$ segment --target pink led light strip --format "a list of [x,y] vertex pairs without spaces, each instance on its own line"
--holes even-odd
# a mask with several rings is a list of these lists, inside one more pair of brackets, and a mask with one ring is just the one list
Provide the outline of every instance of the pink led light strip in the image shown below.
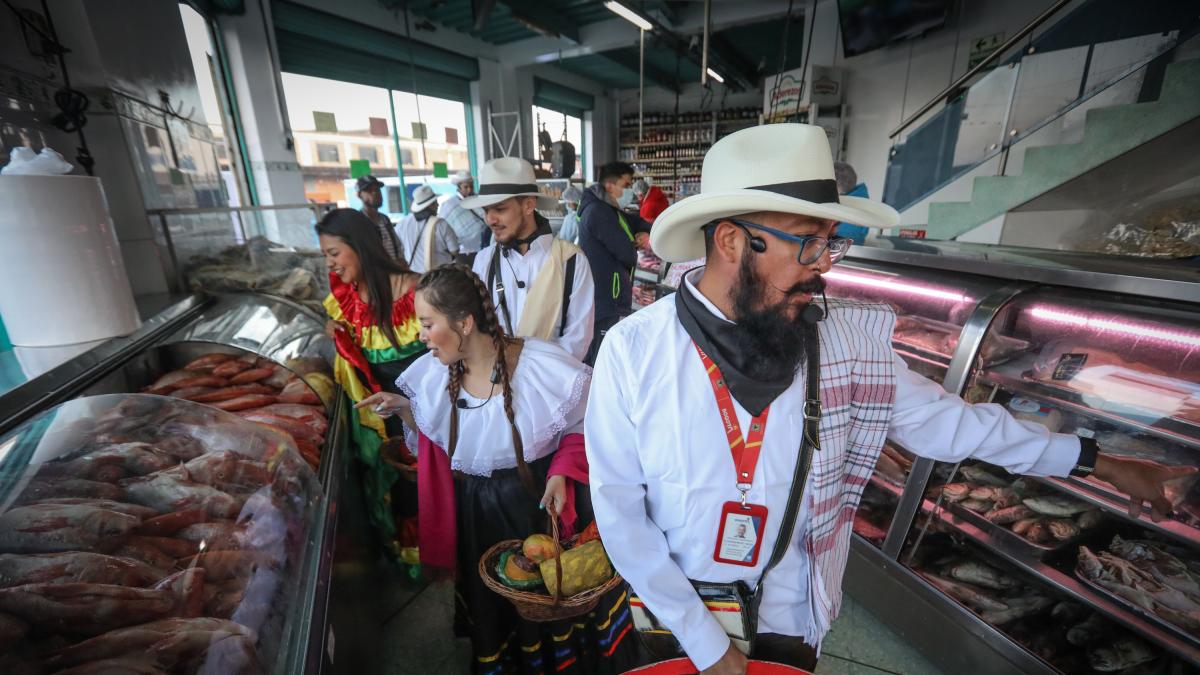
[[918,286],[898,281],[877,278],[844,271],[831,271],[821,275],[825,278],[848,284],[878,288],[914,295],[922,296],[961,303],[969,302],[973,299],[960,293]]
[[1033,317],[1052,322],[1076,326],[1096,331],[1111,331],[1137,337],[1147,337],[1191,347],[1200,347],[1200,334],[1191,334],[1163,329],[1150,324],[1129,322],[1106,318],[1101,318],[1095,315],[1083,315],[1059,310],[1043,305],[1035,305],[1028,311]]

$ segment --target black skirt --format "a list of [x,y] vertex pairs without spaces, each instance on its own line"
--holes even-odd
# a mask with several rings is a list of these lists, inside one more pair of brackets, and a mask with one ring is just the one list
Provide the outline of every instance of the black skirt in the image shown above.
[[[618,674],[637,667],[643,662],[639,643],[633,630],[626,591],[618,589],[606,595],[592,613],[564,621],[536,623],[521,619],[509,601],[487,588],[478,575],[478,561],[487,550],[504,539],[520,539],[548,530],[547,514],[537,506],[541,496],[534,497],[523,485],[515,469],[494,472],[489,478],[456,475],[458,578],[456,585],[456,630],[471,638],[473,655],[472,672],[483,675],[559,673],[578,674]],[[592,520],[588,490],[585,485],[576,485],[577,509],[582,525]],[[550,456],[529,464],[538,485],[543,487],[551,460]]]

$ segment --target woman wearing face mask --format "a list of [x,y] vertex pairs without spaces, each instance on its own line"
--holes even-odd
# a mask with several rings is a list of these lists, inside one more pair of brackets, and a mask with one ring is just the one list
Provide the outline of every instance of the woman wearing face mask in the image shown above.
[[577,185],[571,184],[562,192],[562,199],[566,212],[558,233],[559,238],[571,243],[577,243],[579,237],[578,216],[579,203],[582,197],[582,191]]
[[579,209],[580,245],[588,259],[595,282],[595,307],[593,341],[585,362],[591,364],[608,329],[632,312],[632,274],[637,262],[637,250],[648,248],[650,225],[635,213],[626,213],[623,209],[633,203],[633,166],[623,162],[613,162],[600,167],[597,183],[585,190]]
[[475,673],[620,673],[636,665],[639,647],[629,633],[630,620],[624,592],[606,598],[591,616],[540,624],[522,620],[508,601],[485,587],[476,570],[480,557],[497,542],[546,531],[546,507],[553,507],[568,532],[580,523],[579,513],[591,519],[586,486],[587,470],[581,433],[591,371],[554,344],[534,339],[512,339],[504,336],[484,282],[464,265],[440,266],[422,278],[415,297],[422,339],[431,350],[400,377],[397,384],[404,396],[381,393],[362,401],[359,406],[399,412],[406,422],[408,436],[419,447],[420,549],[423,566],[457,570],[458,625],[469,626]]
[[[330,272],[330,293],[323,302],[328,315],[327,332],[334,339],[337,351],[334,367],[335,378],[352,401],[359,402],[380,391],[393,391],[396,378],[426,350],[418,339],[419,327],[413,302],[419,275],[409,271],[402,260],[394,260],[385,252],[377,228],[364,214],[351,209],[337,209],[324,216],[315,228]],[[378,532],[386,554],[393,560],[415,562],[415,537],[404,535],[404,521],[410,520],[409,533],[415,529],[416,499],[411,484],[401,480],[400,470],[381,458],[381,448],[388,437],[401,438],[402,426],[396,421],[385,421],[371,409],[361,409],[350,417],[351,433],[363,468],[363,484],[370,522]]]

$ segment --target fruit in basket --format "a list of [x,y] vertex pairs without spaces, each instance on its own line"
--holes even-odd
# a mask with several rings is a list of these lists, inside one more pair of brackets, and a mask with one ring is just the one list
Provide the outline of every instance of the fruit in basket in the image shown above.
[[576,547],[587,543],[591,541],[596,541],[600,540],[600,536],[597,523],[594,521],[587,526],[579,536],[576,542]]
[[[613,577],[613,568],[600,541],[591,541],[564,552],[561,557],[562,577],[561,591],[563,597],[569,597],[600,586]],[[541,576],[548,590],[552,596],[559,585],[556,562],[552,559],[540,563]]]
[[518,558],[525,558],[521,554],[511,551],[504,551],[497,562],[497,574],[501,582],[507,586],[521,590],[525,590],[537,587],[542,584],[542,575],[536,570],[527,570],[518,562]]
[[544,534],[534,534],[525,539],[522,546],[522,552],[524,556],[536,563],[540,563],[554,558],[558,555],[558,551],[553,539],[550,535]]

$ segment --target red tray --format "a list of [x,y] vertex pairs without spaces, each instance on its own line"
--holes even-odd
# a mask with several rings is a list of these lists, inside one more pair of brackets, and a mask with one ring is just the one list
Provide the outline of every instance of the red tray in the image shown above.
[[[626,672],[626,675],[697,675],[698,671],[688,658],[679,658],[646,666]],[[808,671],[785,665],[763,661],[750,660],[747,671],[747,675],[813,675]]]

